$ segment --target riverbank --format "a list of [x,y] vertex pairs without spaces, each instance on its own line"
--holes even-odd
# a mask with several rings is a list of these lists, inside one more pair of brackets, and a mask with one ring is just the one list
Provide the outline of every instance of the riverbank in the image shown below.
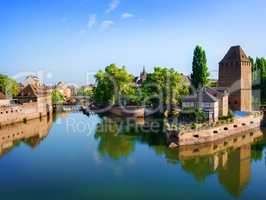
[[1,114],[0,121],[0,127],[3,126],[16,123],[23,122],[34,119],[49,116],[52,114],[52,107],[50,101],[44,102],[39,101],[35,102],[32,102],[20,104],[11,104],[7,106],[1,106],[0,109],[0,116]]
[[232,122],[225,124],[214,126],[207,127],[205,128],[203,127],[199,129],[192,129],[180,131],[175,131],[168,129],[168,136],[170,143],[171,147],[191,145],[202,144],[216,141],[227,138],[236,136],[240,133],[250,131],[251,134],[255,129],[256,129],[261,127],[264,117],[263,113],[259,112],[255,112],[247,116],[235,118]]

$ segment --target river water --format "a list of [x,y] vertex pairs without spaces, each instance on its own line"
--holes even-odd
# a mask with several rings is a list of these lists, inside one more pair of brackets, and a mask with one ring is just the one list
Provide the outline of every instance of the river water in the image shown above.
[[167,149],[166,138],[156,120],[137,121],[128,123],[119,119],[100,117],[96,115],[86,116],[81,113],[64,113],[51,118],[45,118],[0,128],[0,197],[4,200],[24,200],[60,199],[64,200],[73,199],[217,199],[257,199],[266,199],[266,138],[263,134],[263,130],[245,134],[235,141],[233,145],[227,141],[222,141],[218,143],[180,148],[173,150]]

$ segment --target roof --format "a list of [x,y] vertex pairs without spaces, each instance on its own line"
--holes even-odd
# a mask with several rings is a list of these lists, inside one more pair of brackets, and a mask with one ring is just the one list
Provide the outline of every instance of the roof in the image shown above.
[[7,99],[6,95],[2,92],[0,90],[0,100]]
[[206,91],[213,96],[217,98],[220,98],[228,95],[229,93],[227,88],[206,88]]
[[25,80],[31,78],[38,81],[40,80],[38,76],[34,75],[28,75],[25,79]]
[[224,63],[234,61],[243,61],[250,62],[250,60],[246,54],[245,53],[243,49],[239,46],[235,46],[231,47],[227,53],[221,61],[220,63]]
[[208,90],[204,89],[200,91],[196,93],[196,95],[184,97],[182,100],[184,101],[182,102],[191,102],[195,103],[200,102],[213,103],[218,102],[218,99],[214,96],[208,92],[206,91]]
[[39,86],[30,84],[28,85],[24,88],[21,91],[19,95],[20,96],[25,96],[29,97],[30,95],[30,97],[35,96],[41,96],[48,95],[49,93],[49,88],[45,86]]

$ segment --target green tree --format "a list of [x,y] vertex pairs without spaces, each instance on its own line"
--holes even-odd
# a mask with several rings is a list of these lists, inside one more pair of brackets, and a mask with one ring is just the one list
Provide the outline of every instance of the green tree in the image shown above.
[[135,94],[135,92],[134,77],[130,74],[129,74],[125,68],[126,67],[118,67],[114,64],[110,64],[112,65],[107,66],[104,71],[100,70],[95,76],[96,80],[96,86],[93,91],[93,100],[98,104],[113,104],[117,103],[121,100],[125,99],[126,100],[130,95]]
[[90,88],[80,88],[77,93],[78,96],[90,97],[90,99],[93,95],[93,88],[92,87]]
[[18,95],[19,91],[19,87],[18,83],[14,80],[5,75],[0,74],[0,92],[1,90],[4,94],[15,97],[16,96]]
[[206,54],[204,49],[202,47],[198,46],[197,45],[194,51],[193,61],[192,72],[191,77],[193,86],[197,89],[202,86],[206,86],[208,83],[209,79],[209,75],[210,75],[208,71]]
[[185,95],[189,93],[189,89],[187,85],[186,85],[182,75],[177,72],[173,69],[164,68],[160,67],[155,67],[153,73],[147,75],[147,79],[144,81],[142,89],[143,97],[141,97],[145,99],[145,103],[157,107],[157,106],[162,104],[165,108],[166,105],[175,105],[180,102],[180,95]]
[[53,104],[62,103],[64,100],[64,96],[60,93],[62,92],[60,92],[56,89],[55,88],[52,92],[52,102]]

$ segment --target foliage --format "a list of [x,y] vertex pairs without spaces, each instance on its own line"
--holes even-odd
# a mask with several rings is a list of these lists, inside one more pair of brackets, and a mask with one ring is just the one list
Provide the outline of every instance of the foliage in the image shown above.
[[118,160],[122,158],[123,157],[127,157],[134,151],[135,147],[133,139],[133,137],[125,135],[122,135],[124,134],[120,132],[120,124],[108,118],[104,118],[100,124],[98,125],[96,130],[95,137],[99,141],[98,150],[101,156],[106,156],[106,155],[116,160]]
[[15,97],[16,96],[18,95],[19,91],[19,87],[18,83],[14,80],[5,75],[0,74],[0,92],[1,90],[4,94]]
[[228,116],[225,116],[219,117],[219,123],[224,124],[233,122],[234,118],[234,115],[232,111],[231,110],[228,114]]
[[260,89],[261,91],[261,99],[259,100],[262,104],[266,103],[266,59],[264,58],[256,58],[255,63],[254,61],[252,62],[253,59],[251,60],[252,64],[252,79],[253,85],[256,89]]
[[182,77],[182,75],[178,73],[173,69],[162,68],[160,67],[155,67],[153,73],[147,75],[147,78],[144,82],[142,88],[142,92],[145,103],[146,104],[154,106],[158,106],[159,104],[168,105],[174,105],[178,103],[180,103],[180,95],[186,95],[189,93],[189,89],[184,83]]
[[126,71],[125,67],[118,67],[114,64],[110,64],[112,65],[107,66],[104,71],[100,70],[95,76],[96,80],[96,86],[93,91],[93,100],[97,103],[101,104],[114,103],[119,103],[120,100],[126,97],[131,94],[136,94],[132,85],[133,83],[134,77]]
[[52,102],[53,104],[62,103],[64,100],[64,98],[63,94],[56,89],[55,88],[52,92]]
[[210,80],[207,85],[208,87],[213,88],[218,87],[218,81],[216,80]]
[[191,108],[187,108],[186,110],[182,110],[187,112],[183,112],[179,115],[179,119],[180,121],[193,122],[204,122],[209,120],[207,119],[205,114],[202,110]]
[[209,76],[210,75],[208,71],[206,53],[205,55],[205,50],[201,47],[197,45],[194,51],[193,61],[192,72],[191,77],[193,86],[197,89],[200,87],[205,86],[208,84]]
[[77,94],[78,96],[91,97],[92,97],[93,93],[93,88],[91,87],[90,89],[89,87],[87,88],[82,87],[78,90]]

